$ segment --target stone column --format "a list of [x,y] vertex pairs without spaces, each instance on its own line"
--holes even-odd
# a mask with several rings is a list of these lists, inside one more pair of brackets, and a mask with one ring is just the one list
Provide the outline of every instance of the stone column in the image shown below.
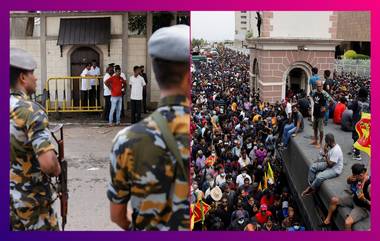
[[40,65],[41,83],[41,92],[42,94],[45,87],[45,84],[47,80],[48,76],[47,75],[47,62],[46,57],[47,59],[46,50],[46,16],[42,13],[41,12],[40,19],[40,59],[41,67]]
[[[125,12],[122,16],[122,55],[121,68],[124,73],[126,73],[128,72],[127,68],[128,54],[128,29],[129,23],[128,12]],[[124,109],[126,115],[127,109],[127,105],[129,98],[128,96],[130,95],[129,84],[128,84],[126,88],[126,94],[124,97]],[[127,78],[129,77],[127,76],[126,76]]]
[[[148,48],[147,46],[146,55],[146,71],[148,82],[146,89],[147,87],[147,104],[149,108],[149,106],[151,102],[151,89],[152,75],[153,69],[152,71],[151,59],[148,53]],[[147,36],[146,34],[147,44],[152,34],[153,20],[152,12],[147,12]]]

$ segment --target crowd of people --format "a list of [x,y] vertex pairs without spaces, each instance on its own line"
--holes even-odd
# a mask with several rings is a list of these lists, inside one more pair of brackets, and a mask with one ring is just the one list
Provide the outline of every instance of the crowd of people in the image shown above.
[[[326,70],[323,77],[318,76],[318,68],[312,68],[313,75],[310,79],[310,93],[303,90],[296,93],[288,91],[285,99],[280,102],[268,103],[261,101],[258,90],[251,92],[249,80],[249,56],[220,46],[218,57],[206,62],[196,62],[192,72],[192,114],[191,119],[192,147],[190,176],[191,174],[191,197],[192,209],[195,217],[193,230],[227,230],[268,231],[281,230],[296,231],[305,230],[304,224],[288,186],[280,155],[275,151],[287,148],[290,138],[303,131],[304,125],[309,124],[303,120],[309,117],[314,131],[314,138],[311,144],[322,153],[321,160],[324,168],[311,168],[309,174],[309,187],[304,191],[302,196],[310,194],[317,190],[324,180],[338,176],[342,172],[343,162],[343,154],[332,133],[323,133],[324,127],[330,118],[344,130],[352,132],[353,144],[358,138],[354,125],[359,121],[362,112],[370,112],[369,103],[369,93],[370,79],[357,76],[351,73],[336,74]],[[361,160],[360,151],[353,148],[353,160]],[[325,178],[320,177],[326,172]]]
[[191,188],[193,209],[200,203],[211,207],[200,221],[195,222],[193,230],[263,230],[267,231],[278,230],[300,231],[305,229],[293,198],[287,185],[286,177],[282,167],[282,160],[275,155],[275,137],[286,123],[288,112],[287,105],[280,103],[272,104],[261,102],[258,92],[250,92],[249,79],[249,57],[229,49],[220,48],[219,59],[207,63],[203,62],[197,64],[193,73],[191,130],[192,136],[192,157],[190,173],[192,179]]

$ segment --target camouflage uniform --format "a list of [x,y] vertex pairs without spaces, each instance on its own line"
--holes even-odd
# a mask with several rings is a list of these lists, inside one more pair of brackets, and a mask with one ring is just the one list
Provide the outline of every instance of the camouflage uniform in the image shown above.
[[57,216],[51,205],[52,201],[51,190],[48,177],[41,172],[37,156],[40,154],[50,150],[54,150],[54,146],[50,142],[50,133],[48,129],[48,120],[43,108],[39,104],[32,102],[26,94],[20,91],[11,91],[10,100],[10,208],[11,230],[58,230]]
[[[186,178],[175,163],[176,159],[168,149],[156,124],[150,116],[140,122],[124,129],[118,133],[114,140],[111,155],[111,164],[110,168],[111,174],[111,182],[108,188],[107,196],[111,202],[119,204],[126,204],[130,199],[133,210],[134,229],[139,230],[189,230],[189,202],[188,200],[189,188]],[[158,110],[167,120],[169,128],[172,132],[178,145],[183,161],[184,166],[188,168],[190,148],[189,124],[190,126],[189,100],[184,96],[171,96],[161,99]],[[174,194],[171,196],[174,200],[167,200],[173,183],[173,179],[175,179]]]

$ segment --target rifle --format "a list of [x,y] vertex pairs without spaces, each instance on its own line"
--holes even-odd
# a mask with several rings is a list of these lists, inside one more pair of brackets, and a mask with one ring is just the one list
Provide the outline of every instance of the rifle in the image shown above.
[[[56,189],[58,196],[60,200],[60,209],[62,220],[62,230],[63,232],[67,221],[68,204],[68,200],[69,196],[68,197],[67,178],[67,173],[68,169],[67,166],[67,162],[64,158],[64,152],[63,129],[63,124],[58,124],[58,125],[54,127],[51,131],[52,136],[58,145],[58,160],[61,168],[61,172],[60,174],[56,179],[57,189]],[[59,131],[60,133],[60,138],[58,139],[55,134],[55,133]]]

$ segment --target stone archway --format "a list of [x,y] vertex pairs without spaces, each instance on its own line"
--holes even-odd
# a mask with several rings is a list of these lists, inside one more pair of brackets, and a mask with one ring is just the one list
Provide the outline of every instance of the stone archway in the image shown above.
[[292,88],[292,83],[294,89],[297,89],[297,84],[299,89],[303,89],[308,93],[310,92],[310,88],[308,82],[312,74],[311,71],[312,66],[309,63],[301,61],[300,62],[296,62],[291,64],[290,65],[283,75],[282,95],[282,99],[286,98],[286,94],[287,88]]
[[[69,64],[68,65],[69,69],[68,71],[70,76],[80,76],[81,73],[85,66],[85,64],[90,62],[95,59],[101,70],[103,66],[103,56],[101,50],[94,46],[73,46],[68,53],[68,60]],[[70,84],[71,86],[70,88],[74,106],[79,106],[79,83],[80,79],[73,79]]]

